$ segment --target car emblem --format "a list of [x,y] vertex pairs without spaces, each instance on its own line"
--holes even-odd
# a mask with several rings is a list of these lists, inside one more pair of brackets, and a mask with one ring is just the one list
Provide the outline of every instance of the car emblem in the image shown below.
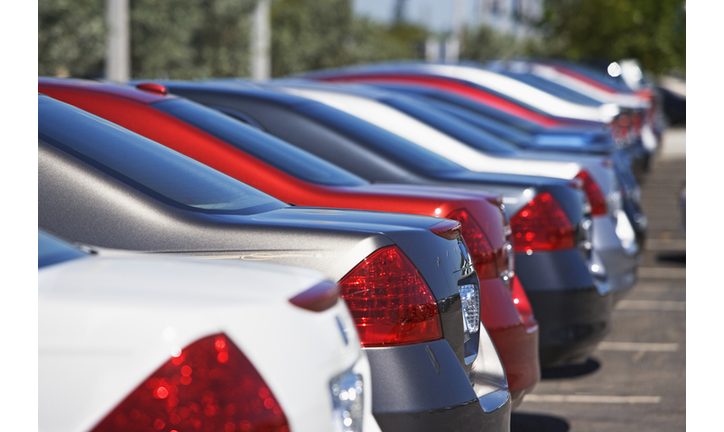
[[458,246],[461,252],[463,260],[462,266],[463,276],[467,276],[473,272],[474,268],[472,264],[472,259],[466,244],[461,237],[458,237]]
[[347,345],[349,344],[349,340],[347,336],[345,328],[342,322],[339,317],[340,316],[335,316],[336,321],[340,330],[342,337],[346,346]]

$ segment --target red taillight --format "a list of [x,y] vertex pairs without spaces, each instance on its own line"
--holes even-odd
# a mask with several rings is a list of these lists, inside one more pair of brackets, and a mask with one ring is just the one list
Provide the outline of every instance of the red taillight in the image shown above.
[[428,286],[417,269],[397,246],[388,246],[376,251],[361,262],[338,282],[342,296],[354,319],[362,345],[366,347],[409,344],[442,339],[442,327],[436,300]]
[[93,432],[108,431],[240,431],[258,430],[288,432],[289,428],[284,412],[264,380],[243,353],[223,333],[203,338],[191,344],[177,357],[173,357],[152,374],[94,428]]
[[545,251],[570,249],[575,247],[575,238],[573,228],[568,218],[560,205],[548,191],[536,196],[511,218],[511,226],[513,233],[513,244],[515,252],[524,252],[531,253],[537,250]]
[[591,216],[605,215],[607,212],[606,199],[595,181],[586,170],[582,170],[575,176],[583,181],[583,189],[590,204],[591,208]]
[[641,135],[641,131],[643,123],[643,118],[642,113],[638,112],[634,112],[632,116],[632,130],[635,136],[640,137]]
[[[506,255],[504,250],[500,249],[499,254],[495,253],[482,229],[472,216],[465,210],[460,209],[452,212],[446,217],[460,222],[462,226],[462,235],[469,250],[476,271],[480,280],[498,278],[498,273],[495,261],[501,258],[496,255]],[[507,257],[506,259],[506,269],[507,267]]]
[[627,140],[631,131],[631,121],[630,117],[626,114],[619,114],[611,123],[611,127],[614,133],[614,137],[621,140]]
[[534,317],[534,313],[524,289],[517,276],[516,276],[511,279],[512,295],[513,301],[521,317],[521,319],[528,329],[537,326],[537,322]]

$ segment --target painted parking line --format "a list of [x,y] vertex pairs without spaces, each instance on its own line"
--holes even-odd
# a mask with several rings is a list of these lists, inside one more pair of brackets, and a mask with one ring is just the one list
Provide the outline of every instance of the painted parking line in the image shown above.
[[674,352],[679,350],[679,343],[646,343],[624,342],[617,342],[603,341],[598,344],[597,348],[598,350],[617,351],[628,351],[639,352],[643,351],[662,352]]
[[661,396],[620,396],[598,395],[562,395],[528,394],[524,396],[524,402],[553,403],[590,403],[623,404],[656,404],[660,402]]
[[616,305],[615,310],[627,310],[650,311],[686,311],[686,301],[659,301],[637,300],[620,300]]
[[650,278],[673,279],[686,279],[686,268],[660,267],[639,267],[636,275],[640,278]]

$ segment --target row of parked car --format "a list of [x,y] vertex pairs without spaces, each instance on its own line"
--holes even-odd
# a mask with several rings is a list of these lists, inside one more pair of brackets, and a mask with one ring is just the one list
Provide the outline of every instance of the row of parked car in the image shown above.
[[511,413],[540,380],[542,368],[583,362],[610,330],[612,306],[634,285],[646,228],[638,187],[658,147],[663,127],[655,93],[642,79],[629,80],[574,63],[518,60],[483,64],[386,63],[319,71],[263,83],[236,79],[112,82],[40,77],[38,82],[39,424],[41,430],[148,431],[509,431]]

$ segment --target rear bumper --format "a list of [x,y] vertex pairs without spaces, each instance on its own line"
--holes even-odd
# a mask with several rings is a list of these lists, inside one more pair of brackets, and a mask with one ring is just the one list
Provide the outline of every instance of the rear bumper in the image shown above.
[[613,304],[613,297],[610,292],[601,293],[594,282],[590,272],[579,252],[574,250],[531,254],[516,253],[517,274],[528,297],[539,325],[539,356],[541,367],[545,367],[579,362],[594,350],[599,341],[610,331],[611,315]]
[[490,393],[478,396],[471,383],[471,379],[461,365],[447,341],[439,340],[433,342],[393,347],[365,348],[371,366],[372,384],[372,412],[382,431],[429,431],[454,430],[487,431],[509,431],[511,403],[507,388],[503,387]]
[[593,247],[600,258],[605,268],[611,290],[616,298],[623,296],[636,283],[636,272],[639,260],[639,250],[635,235],[624,214],[620,214],[620,223],[625,226],[628,222],[628,227],[621,236],[617,234],[616,222],[607,216],[593,217],[593,237],[592,241]]
[[544,329],[541,324],[539,354],[542,367],[579,363],[588,355],[594,351],[597,345],[610,331],[611,306],[613,297],[609,294],[604,297],[600,295],[595,287],[591,287],[572,291],[528,293],[530,300],[536,305],[542,305],[536,309],[536,316],[540,322],[544,322],[549,325]]

